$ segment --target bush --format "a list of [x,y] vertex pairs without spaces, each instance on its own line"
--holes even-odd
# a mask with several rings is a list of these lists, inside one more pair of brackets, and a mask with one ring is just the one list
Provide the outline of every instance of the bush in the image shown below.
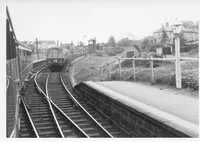
[[119,80],[119,73],[116,72],[111,75],[111,80]]
[[121,67],[132,67],[132,60],[125,60],[121,62]]
[[103,56],[103,52],[96,52],[96,55],[99,56]]
[[105,53],[109,56],[116,56],[116,55],[121,53],[125,50],[123,48],[115,47],[109,47],[105,48]]

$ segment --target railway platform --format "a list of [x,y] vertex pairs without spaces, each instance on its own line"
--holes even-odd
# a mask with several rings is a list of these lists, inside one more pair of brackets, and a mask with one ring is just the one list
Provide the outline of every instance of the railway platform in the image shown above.
[[183,132],[188,133],[196,137],[198,136],[199,116],[199,100],[197,97],[187,96],[179,94],[176,94],[171,91],[167,90],[161,90],[158,88],[148,85],[141,84],[132,82],[118,81],[112,81],[94,82],[88,81],[84,83],[94,89],[109,97],[137,110],[138,111],[143,113],[151,117],[160,121],[169,126],[182,131]]

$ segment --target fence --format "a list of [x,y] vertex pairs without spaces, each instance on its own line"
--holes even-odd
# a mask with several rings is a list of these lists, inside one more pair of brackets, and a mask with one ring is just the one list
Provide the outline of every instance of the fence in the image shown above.
[[[118,69],[117,73],[119,74],[119,80],[121,80],[122,73],[124,70],[123,69],[122,64],[123,62],[121,61],[130,60],[132,64],[131,67],[132,67],[131,69],[129,68],[125,70],[125,71],[129,71],[129,77],[132,76],[134,81],[135,80],[136,80],[137,75],[140,71],[135,70],[137,69],[136,65],[136,61],[145,61],[149,62],[149,64],[150,68],[148,69],[147,67],[146,72],[150,71],[150,81],[153,83],[155,83],[155,61],[168,62],[174,63],[175,73],[176,78],[175,79],[176,83],[176,88],[182,88],[181,82],[182,78],[182,75],[181,66],[180,69],[176,69],[178,68],[177,64],[182,64],[179,62],[183,61],[190,62],[197,62],[198,64],[199,58],[181,57],[180,57],[177,62],[177,58],[173,57],[175,58],[134,58],[136,57],[130,58],[120,57],[116,57],[116,60],[106,64],[102,65],[99,69],[101,74],[106,74],[106,77],[103,77],[107,79],[112,80],[112,74],[116,73],[116,69]],[[116,62],[117,61],[119,62]]]
[[[199,60],[199,58],[195,58],[181,57],[180,54],[180,37],[181,33],[180,28],[180,24],[176,24],[174,28],[174,32],[175,42],[175,57],[173,58],[134,58],[136,57],[130,58],[124,58],[120,57],[118,58],[119,74],[119,78],[121,79],[122,70],[121,69],[121,61],[124,60],[132,60],[132,66],[133,78],[135,81],[136,77],[136,67],[135,65],[136,61],[140,60],[145,61],[149,61],[151,70],[151,81],[153,84],[155,80],[154,77],[154,61],[167,61],[174,62],[175,64],[175,76],[176,88],[182,88],[182,78],[181,65],[181,61],[185,61],[198,62]],[[111,70],[112,70],[110,66],[112,66],[112,62],[111,64],[107,64],[109,65],[108,70],[110,71],[108,71],[110,75],[109,74],[109,79],[111,79]]]

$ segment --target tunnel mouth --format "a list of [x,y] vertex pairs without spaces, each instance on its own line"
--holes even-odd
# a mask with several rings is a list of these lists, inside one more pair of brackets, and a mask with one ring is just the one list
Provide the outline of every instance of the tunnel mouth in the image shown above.
[[47,67],[49,68],[51,72],[61,72],[63,70],[64,66],[63,64],[51,64]]

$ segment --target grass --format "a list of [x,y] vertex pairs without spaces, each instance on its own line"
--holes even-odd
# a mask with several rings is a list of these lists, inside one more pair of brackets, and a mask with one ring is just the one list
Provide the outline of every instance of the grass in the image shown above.
[[[94,55],[90,56],[85,60],[81,61],[75,65],[75,78],[78,82],[83,81],[89,80],[93,81],[110,80],[109,77],[108,68],[104,70],[101,74],[99,69],[100,65],[107,63],[111,58],[112,60],[112,56],[107,56],[104,54],[103,56],[99,55]],[[155,84],[162,84],[171,86],[175,87],[175,66],[173,62],[155,62],[154,70]],[[182,87],[191,89],[195,91],[198,91],[199,86],[198,75],[199,77],[198,63],[196,62],[181,62],[182,78]],[[142,62],[143,61],[140,61],[136,62],[136,80],[139,81],[147,82],[151,82],[151,70],[149,66],[149,62],[148,61]],[[122,70],[126,69],[126,71],[122,71],[121,76],[121,80],[133,80],[132,71],[132,61],[130,60],[124,60],[121,64],[122,66]],[[112,69],[111,81],[112,80],[120,80],[119,75],[119,67],[116,63]],[[197,57],[197,51],[195,55],[195,51],[191,51],[188,53],[189,57]]]
[[[181,66],[182,74],[182,87],[185,88],[190,88],[194,90],[198,90],[199,86],[198,77],[199,76],[198,72],[198,63],[192,62],[182,62]],[[154,73],[155,83],[159,84],[163,84],[170,85],[175,87],[175,68],[174,63],[168,63],[155,68],[154,69]],[[148,67],[137,66],[136,69],[136,80],[147,82],[151,82],[151,69]],[[123,80],[131,80],[133,77],[131,74],[131,72],[130,63],[128,63],[127,67],[125,67],[121,69],[125,69],[129,68],[129,71],[124,71],[127,73],[123,73],[122,71],[121,78]],[[115,73],[113,76],[114,81],[115,80],[120,77],[116,77],[119,76],[119,73]],[[131,75],[130,77],[127,79],[127,74]]]
[[121,53],[125,50],[123,48],[115,47],[106,47],[104,50],[106,55],[111,56],[116,56],[116,55]]
[[[164,84],[168,85],[175,86],[176,81],[175,80],[176,76],[175,75],[175,66],[173,62],[166,62],[158,61],[154,61],[155,81],[155,83],[160,84]],[[199,76],[198,71],[199,73],[198,66],[198,62],[182,61],[181,63],[182,79],[182,87],[185,88],[190,88],[194,90],[198,90],[199,88],[199,83],[198,78]],[[136,72],[138,72],[136,75],[136,79],[140,81],[151,82],[151,72],[150,65],[148,61],[136,61],[136,67],[137,65]],[[188,57],[198,57],[198,51],[199,50],[195,49],[188,52],[182,53],[181,52],[181,56]],[[131,68],[132,66],[132,61],[130,60],[124,60],[121,64],[122,68]],[[126,79],[127,78],[126,74],[125,76],[122,75],[121,79],[125,78]],[[133,78],[132,75],[129,79]],[[118,77],[113,77],[116,78]]]
[[102,74],[100,74],[100,70],[99,70],[101,65],[108,62],[108,61],[112,59],[112,57],[108,56],[101,57],[101,56],[92,55],[90,56],[89,56],[83,60],[80,61],[74,65],[74,67],[75,73],[74,71],[75,80],[78,82],[90,80],[94,81],[98,81],[102,79],[102,78],[106,78],[106,73]]

